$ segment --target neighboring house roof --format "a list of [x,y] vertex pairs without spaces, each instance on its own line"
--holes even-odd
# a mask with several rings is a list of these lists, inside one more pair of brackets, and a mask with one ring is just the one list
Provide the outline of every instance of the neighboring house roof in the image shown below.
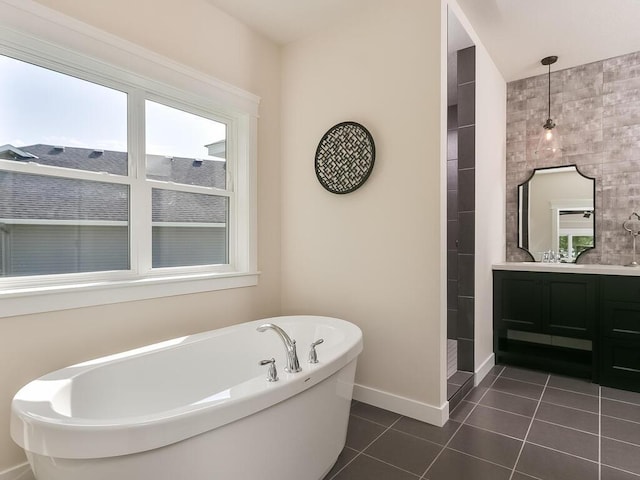
[[[11,219],[127,221],[129,204],[127,186],[103,182],[95,182],[46,176],[0,171],[0,218]],[[127,175],[128,154],[124,152],[37,144],[18,148],[8,145],[0,147],[0,158],[20,162],[35,162],[39,164],[121,175]],[[153,189],[153,222],[226,223],[227,203],[226,198],[165,190]],[[148,178],[184,184],[226,188],[226,162],[150,155],[147,156]]]
[[8,144],[0,146],[0,159],[12,159],[20,158],[24,159],[33,158],[37,158],[36,156],[29,153],[23,151],[12,146]]

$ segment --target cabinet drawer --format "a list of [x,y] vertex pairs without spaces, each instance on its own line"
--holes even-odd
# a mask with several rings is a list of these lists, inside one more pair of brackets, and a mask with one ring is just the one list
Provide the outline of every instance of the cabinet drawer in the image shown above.
[[637,341],[603,338],[602,344],[601,359],[600,381],[602,385],[632,390],[636,391],[640,391],[640,342]]
[[602,334],[609,337],[633,339],[640,340],[640,303],[636,303],[613,301],[608,300],[603,302],[602,330]]
[[601,294],[603,300],[607,300],[629,302],[636,302],[640,303],[640,277],[624,276],[604,276],[601,281]]

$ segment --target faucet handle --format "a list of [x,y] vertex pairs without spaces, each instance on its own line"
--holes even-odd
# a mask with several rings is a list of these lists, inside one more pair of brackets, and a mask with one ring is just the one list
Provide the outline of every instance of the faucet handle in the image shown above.
[[313,364],[318,363],[317,355],[315,347],[320,344],[321,344],[325,341],[322,338],[312,343],[310,347],[309,359],[309,363]]
[[262,366],[266,365],[270,365],[267,378],[269,382],[274,382],[278,381],[278,376],[274,357],[270,359],[266,360],[261,360],[258,364]]

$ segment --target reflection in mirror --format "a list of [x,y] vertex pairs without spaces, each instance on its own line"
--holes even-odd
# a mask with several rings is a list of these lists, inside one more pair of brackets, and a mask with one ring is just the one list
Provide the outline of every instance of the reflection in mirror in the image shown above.
[[623,224],[623,228],[632,235],[633,243],[633,259],[631,263],[626,266],[637,267],[638,265],[636,258],[636,240],[640,233],[640,216],[635,211]]
[[535,261],[572,263],[585,251],[595,247],[595,217],[594,212],[595,180],[581,174],[575,166],[535,169],[529,180],[518,186],[518,247],[527,251]]

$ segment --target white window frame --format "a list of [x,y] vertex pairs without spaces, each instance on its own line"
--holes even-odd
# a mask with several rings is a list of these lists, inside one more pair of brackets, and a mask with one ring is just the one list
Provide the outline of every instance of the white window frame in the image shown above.
[[[259,97],[201,73],[35,3],[19,0],[0,0],[0,54],[128,93],[128,130],[129,176],[123,176],[0,160],[0,169],[23,173],[43,174],[74,179],[100,181],[130,185],[130,204],[138,207],[131,209],[129,221],[131,243],[130,250],[131,270],[4,278],[0,279],[0,317],[65,309],[257,285],[257,264],[256,199],[257,125]],[[226,190],[176,184],[145,178],[144,110],[146,99],[227,124],[228,177]],[[229,197],[229,265],[158,268],[151,269],[151,188],[223,195]]]

